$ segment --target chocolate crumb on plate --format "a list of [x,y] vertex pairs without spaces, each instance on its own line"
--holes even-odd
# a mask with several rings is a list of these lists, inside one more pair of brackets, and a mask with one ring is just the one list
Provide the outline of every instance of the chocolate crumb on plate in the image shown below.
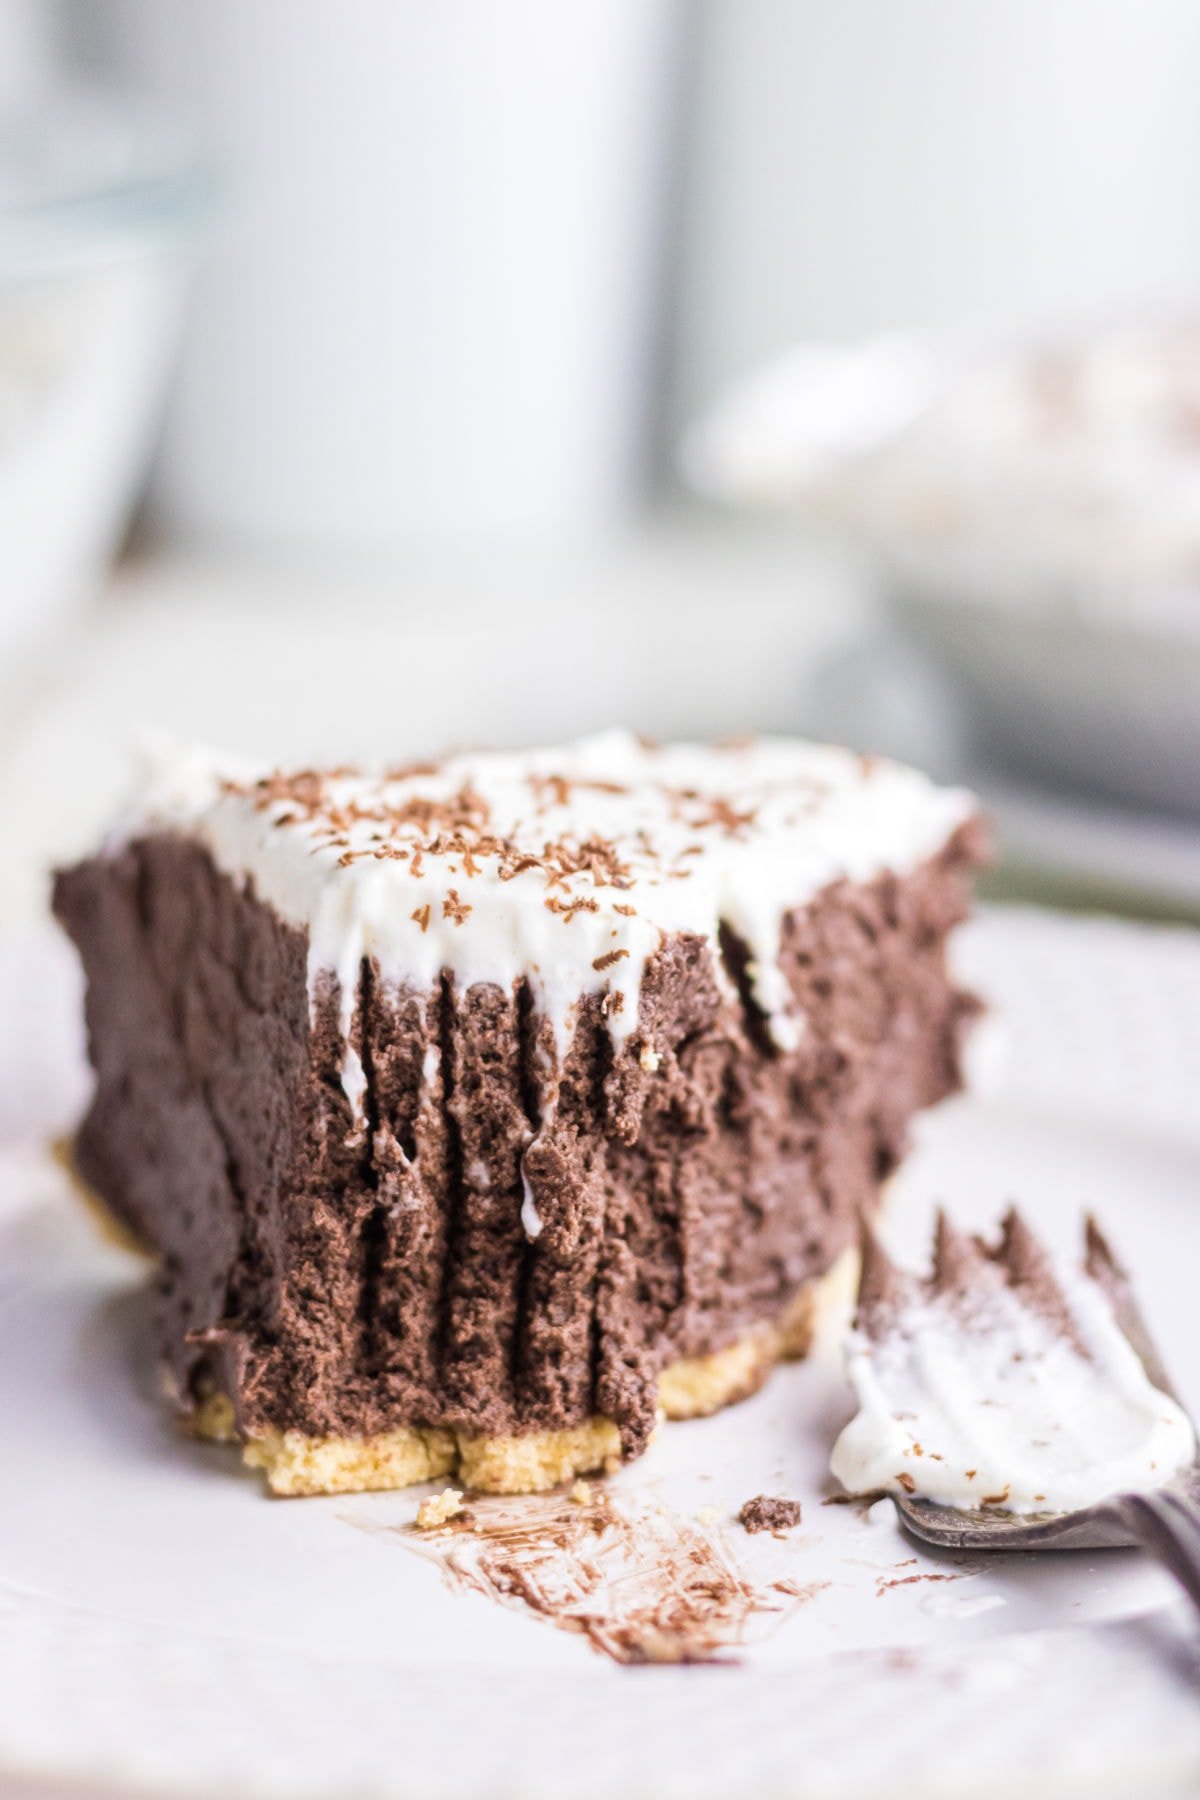
[[792,1529],[801,1522],[801,1507],[799,1502],[789,1498],[760,1495],[745,1502],[737,1516],[746,1530],[751,1533]]

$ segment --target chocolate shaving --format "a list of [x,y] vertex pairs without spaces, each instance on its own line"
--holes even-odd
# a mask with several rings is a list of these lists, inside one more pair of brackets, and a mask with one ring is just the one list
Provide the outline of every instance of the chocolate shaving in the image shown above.
[[540,858],[529,854],[509,857],[502,861],[499,871],[499,878],[504,881],[510,880],[519,875],[529,870],[541,867]]
[[569,804],[573,784],[564,776],[555,774],[547,775],[532,774],[529,778],[529,782],[542,804],[548,803],[564,807]]
[[623,958],[627,958],[630,953],[625,949],[613,949],[592,960],[592,966],[595,971],[602,972]]
[[547,910],[563,917],[564,921],[569,923],[579,911],[600,912],[599,902],[589,896],[581,896],[569,902],[562,902],[552,895],[545,899],[543,903]]
[[882,1597],[884,1593],[899,1588],[917,1584],[951,1582],[966,1578],[968,1571],[957,1573],[926,1572],[888,1579],[879,1578],[876,1584],[876,1597]]

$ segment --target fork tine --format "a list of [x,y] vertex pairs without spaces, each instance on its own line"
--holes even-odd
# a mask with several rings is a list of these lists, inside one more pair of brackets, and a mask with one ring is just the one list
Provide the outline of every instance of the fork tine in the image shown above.
[[1137,1543],[1168,1570],[1179,1582],[1196,1606],[1200,1609],[1200,1507],[1176,1491],[1165,1488],[1156,1492],[1121,1496],[1113,1505]]
[[1085,1219],[1085,1272],[1103,1285],[1106,1279],[1129,1285],[1128,1273],[1117,1257],[1094,1214],[1089,1212]]
[[981,1242],[954,1227],[944,1209],[939,1209],[936,1220],[931,1285],[935,1294],[970,1293],[973,1287],[996,1282],[994,1266]]
[[870,1336],[876,1318],[886,1318],[895,1311],[904,1293],[905,1279],[882,1245],[872,1223],[864,1218],[860,1220],[860,1269],[856,1303],[856,1324]]

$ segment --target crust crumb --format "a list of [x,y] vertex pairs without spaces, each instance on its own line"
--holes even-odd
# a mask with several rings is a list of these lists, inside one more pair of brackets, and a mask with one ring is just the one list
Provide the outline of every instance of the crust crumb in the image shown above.
[[574,1502],[582,1506],[590,1503],[592,1496],[592,1489],[590,1484],[582,1479],[576,1479],[569,1492],[569,1498]]
[[463,1511],[463,1491],[448,1486],[439,1495],[428,1498],[421,1503],[416,1514],[416,1526],[422,1530],[435,1530]]

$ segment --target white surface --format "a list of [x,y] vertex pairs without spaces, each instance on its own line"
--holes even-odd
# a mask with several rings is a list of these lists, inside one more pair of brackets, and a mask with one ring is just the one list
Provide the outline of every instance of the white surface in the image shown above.
[[[1130,1552],[999,1561],[953,1584],[880,1587],[914,1570],[889,1509],[821,1508],[825,1461],[849,1402],[832,1352],[780,1373],[757,1398],[713,1420],[671,1428],[614,1487],[690,1517],[708,1504],[727,1512],[763,1488],[803,1499],[803,1529],[764,1548],[790,1576],[832,1584],[731,1669],[613,1670],[574,1639],[442,1588],[434,1568],[376,1529],[412,1518],[411,1495],[272,1504],[216,1450],[178,1442],[138,1387],[132,1348],[140,1315],[131,1260],[99,1246],[40,1160],[11,1153],[4,1163],[0,1317],[0,1404],[13,1445],[0,1498],[0,1771],[169,1792],[420,1795],[720,1796],[737,1792],[834,1800],[1003,1794],[1149,1796],[1182,1792],[1200,1769],[1200,1661],[1195,1623],[1167,1579]],[[1200,941],[1194,935],[999,913],[973,930],[964,957],[1007,1014],[1012,1050],[1008,1076],[991,1099],[956,1102],[931,1119],[895,1193],[896,1232],[911,1241],[941,1199],[967,1224],[990,1220],[1015,1194],[1055,1242],[1074,1240],[1083,1206],[1095,1208],[1130,1262],[1167,1364],[1192,1408],[1200,1403],[1193,1275],[1200,1253]]]

